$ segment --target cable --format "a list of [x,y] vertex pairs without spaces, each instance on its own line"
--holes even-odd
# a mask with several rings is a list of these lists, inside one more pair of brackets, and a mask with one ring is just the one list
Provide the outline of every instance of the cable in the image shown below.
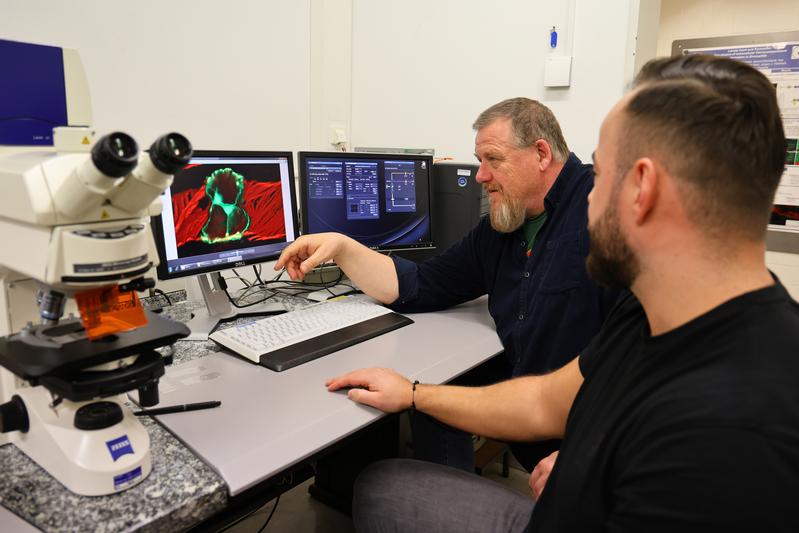
[[[216,272],[217,280],[221,289],[222,289],[231,304],[238,309],[250,307],[265,302],[276,295],[276,292],[258,301],[248,303],[244,305],[240,305],[238,302],[241,298],[234,299],[229,293],[227,284],[224,277],[220,273]],[[245,290],[245,294],[253,288],[257,288],[260,286],[250,285]]]
[[279,503],[280,499],[280,494],[276,499],[272,509],[268,517],[257,533],[262,533],[268,524],[271,520]]
[[[239,279],[244,281],[242,277],[233,269],[235,276],[226,278],[217,273],[219,284],[233,306],[240,309],[249,307],[263,303],[278,296],[295,297],[302,297],[306,294],[320,290],[327,290],[332,297],[346,295],[361,292],[351,284],[342,282],[344,275],[340,270],[336,270],[337,274],[331,279],[325,280],[325,271],[329,265],[322,265],[319,269],[320,282],[314,282],[286,280],[281,279],[286,270],[282,270],[269,280],[263,281],[254,265],[254,271],[258,279],[258,283],[246,283],[243,291],[235,298],[229,293],[226,279]],[[258,293],[267,295],[253,302],[242,303],[251,296]],[[343,293],[336,293],[331,289],[337,286],[343,286],[351,289]]]
[[[268,501],[263,504],[237,519],[233,522],[220,529],[217,533],[221,533],[230,529],[244,521],[250,518],[267,505],[270,502]],[[272,510],[266,522],[259,531],[262,531],[264,527],[268,524],[274,513],[280,498],[279,494],[276,499]]]
[[240,304],[241,297],[235,299],[231,297],[226,287],[224,291],[228,299],[233,306],[239,309],[241,309],[257,305],[265,302],[275,297],[278,293],[273,291],[273,293],[257,301],[244,304]]
[[220,529],[215,533],[222,533],[230,529],[245,520],[251,517],[260,510],[263,506],[263,505],[251,511],[245,515],[237,519],[233,522],[225,526],[221,529]]
[[169,297],[167,293],[160,289],[154,288],[153,291],[156,294],[158,294],[164,297],[168,305],[173,305],[173,303]]
[[[251,517],[268,504],[271,499],[243,516],[235,520],[234,522],[227,525],[216,533],[220,533],[228,530],[243,521]],[[281,481],[277,486],[278,487],[288,486],[289,490],[295,488],[294,483],[294,474],[292,471],[287,480],[286,475],[283,475]],[[266,521],[259,530],[259,533],[267,526],[273,515],[276,509],[282,494],[278,494],[275,500],[275,503]],[[315,464],[312,464],[313,475],[316,475],[316,471]]]
[[226,278],[224,279],[237,279],[242,282],[245,286],[246,287],[252,286],[252,282],[246,278],[240,275],[236,270],[237,269],[231,269],[231,270],[234,274],[234,276]]
[[263,284],[263,282],[260,276],[260,265],[253,265],[253,270],[258,284]]
[[336,286],[342,286],[350,288],[345,294],[360,292],[357,288],[347,283],[342,283],[343,275],[339,274],[335,279],[326,281],[318,282],[279,281],[266,282],[270,285],[277,283],[282,284],[276,287],[272,286],[267,287],[271,290],[281,294],[292,296],[299,296],[320,290],[327,290],[331,296],[336,296],[343,295],[330,290]]

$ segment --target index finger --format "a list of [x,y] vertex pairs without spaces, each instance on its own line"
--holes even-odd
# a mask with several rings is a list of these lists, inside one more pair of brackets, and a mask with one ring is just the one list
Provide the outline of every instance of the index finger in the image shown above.
[[299,246],[303,246],[299,239],[293,242],[283,249],[274,267],[275,270],[279,270],[285,267],[290,258],[297,254],[296,250]]

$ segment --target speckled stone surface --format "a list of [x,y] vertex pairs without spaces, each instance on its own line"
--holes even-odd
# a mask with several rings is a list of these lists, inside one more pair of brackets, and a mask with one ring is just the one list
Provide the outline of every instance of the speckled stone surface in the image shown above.
[[[222,478],[156,422],[148,417],[140,417],[141,422],[148,431],[151,441],[152,471],[148,478],[133,488],[113,495],[97,497],[78,496],[59,483],[13,445],[0,446],[0,503],[13,513],[45,532],[74,532],[78,531],[113,532],[136,531],[169,532],[185,530],[222,510],[226,506],[228,491]],[[163,305],[163,315],[181,321],[189,320],[192,310],[205,306],[202,302],[185,301],[185,294],[170,293],[171,306],[161,297],[144,302],[145,307]],[[220,347],[211,341],[180,341],[173,346],[161,350],[172,353],[175,365],[219,351]],[[280,295],[279,299],[291,310],[309,305],[307,300]],[[220,325],[221,329],[253,318],[246,317]]]
[[[43,531],[50,532],[93,531],[97,532],[150,531],[157,532],[185,530],[223,509],[227,501],[227,488],[222,478],[190,451],[178,440],[149,417],[140,417],[150,436],[152,472],[143,482],[121,493],[98,497],[85,497],[72,493],[13,445],[0,446],[0,503],[12,512]],[[208,354],[205,342],[179,342],[174,347],[175,363]],[[178,318],[188,314],[193,304],[183,302],[167,308],[165,315],[173,315]]]
[[143,482],[119,494],[97,497],[79,496],[69,491],[13,445],[0,447],[0,462],[4,471],[0,477],[0,504],[43,531],[56,532],[94,531],[99,532],[144,531],[179,531],[184,530],[223,509],[227,500],[227,487],[221,478],[175,438],[151,419],[143,416],[141,421],[149,433],[151,442],[152,472]]
[[[173,346],[161,349],[162,353],[172,353],[174,360],[174,364],[179,364],[214,353],[221,351],[222,347],[212,341],[180,341]],[[170,306],[164,306],[162,316],[185,322],[189,320],[193,311],[204,307],[204,303],[195,301],[179,301]],[[288,311],[295,310],[310,305],[309,301],[301,298],[284,295],[278,295],[272,299],[282,303]],[[262,317],[252,316],[243,316],[220,324],[217,329],[224,329],[236,325],[255,320]]]

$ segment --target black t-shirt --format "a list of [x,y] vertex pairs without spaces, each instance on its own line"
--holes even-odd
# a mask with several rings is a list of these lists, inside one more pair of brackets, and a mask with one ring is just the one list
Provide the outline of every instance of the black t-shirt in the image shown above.
[[617,304],[602,329],[580,357],[580,368],[585,380],[571,408],[559,457],[529,524],[528,531],[665,531],[799,531],[799,304],[778,284],[737,297],[680,327],[659,336],[651,337],[644,310],[632,294]]

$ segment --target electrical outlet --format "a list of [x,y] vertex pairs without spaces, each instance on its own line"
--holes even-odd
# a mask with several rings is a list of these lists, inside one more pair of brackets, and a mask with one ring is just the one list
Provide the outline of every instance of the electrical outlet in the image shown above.
[[329,128],[329,132],[330,144],[334,146],[340,146],[345,144],[348,142],[348,138],[345,124],[337,123],[331,123]]

